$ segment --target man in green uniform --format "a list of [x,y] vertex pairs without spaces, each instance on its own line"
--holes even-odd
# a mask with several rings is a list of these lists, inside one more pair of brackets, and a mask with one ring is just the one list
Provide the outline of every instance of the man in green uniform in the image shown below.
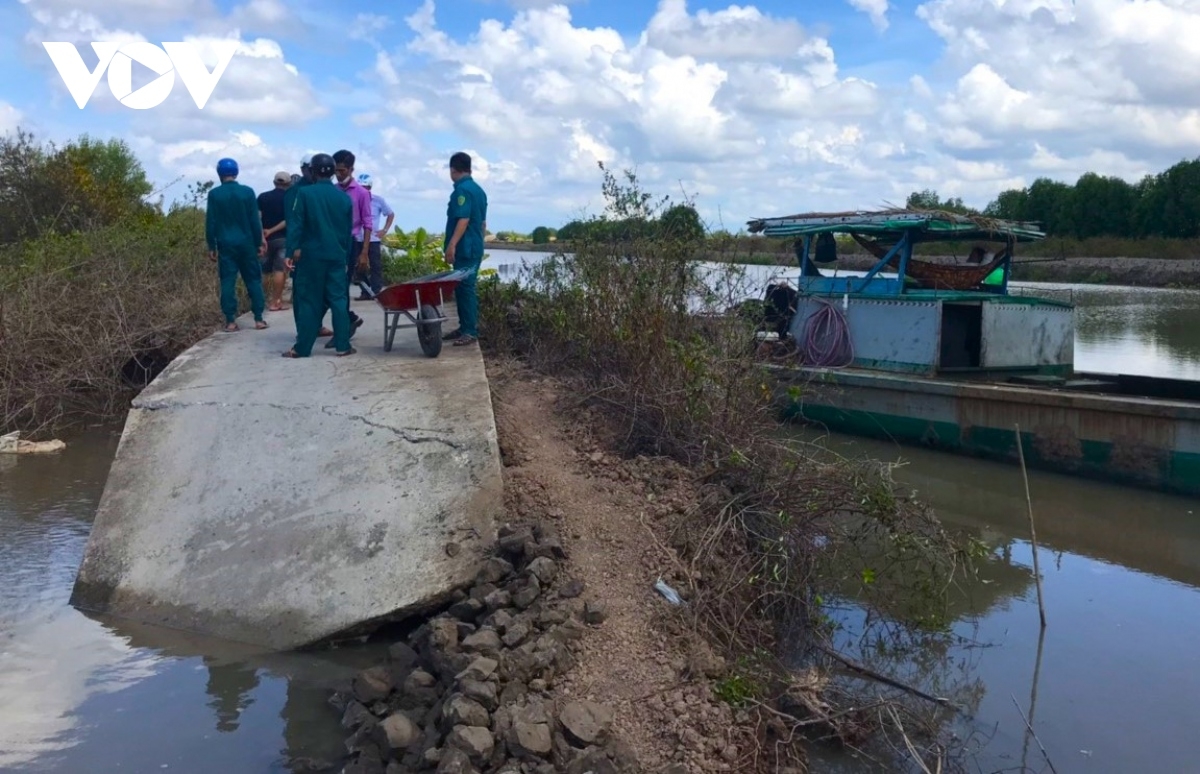
[[263,318],[265,304],[260,257],[265,255],[266,247],[256,196],[251,188],[236,182],[239,170],[235,159],[225,158],[218,162],[217,171],[221,184],[208,191],[206,218],[206,238],[210,259],[218,264],[221,308],[226,320],[226,333],[240,330],[236,322],[237,312],[236,281],[240,273],[251,300],[256,329],[264,329],[268,327]]
[[282,356],[290,358],[310,357],[326,308],[332,312],[334,345],[338,356],[352,355],[357,351],[349,345],[350,329],[348,286],[346,279],[346,258],[351,246],[352,203],[348,197],[331,183],[335,166],[332,156],[323,153],[313,156],[310,166],[316,181],[298,191],[288,218],[288,234],[294,248],[288,263],[295,271],[293,299],[297,323],[297,343]]
[[444,245],[444,260],[455,269],[465,271],[466,275],[455,288],[455,297],[459,322],[459,328],[445,335],[444,339],[453,341],[454,347],[475,344],[478,338],[478,312],[477,277],[482,260],[487,213],[487,198],[485,192],[471,177],[471,157],[462,151],[452,155],[450,162],[450,175],[454,185],[448,206]]
[[[291,218],[297,191],[301,188],[312,184],[314,180],[309,157],[305,155],[300,162],[301,174],[285,193],[284,202],[285,222]],[[295,305],[296,286],[295,281],[295,272],[291,271],[293,282],[293,314],[297,330],[300,330],[299,311]],[[285,256],[291,257],[298,247],[293,240],[287,240],[285,247]],[[318,337],[332,336],[332,330],[322,325],[318,333]]]

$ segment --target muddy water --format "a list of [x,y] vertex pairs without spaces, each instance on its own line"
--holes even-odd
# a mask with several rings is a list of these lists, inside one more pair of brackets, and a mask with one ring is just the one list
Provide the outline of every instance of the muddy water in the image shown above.
[[42,457],[0,454],[0,771],[41,772],[271,772],[335,770],[313,765],[336,760],[343,742],[336,716],[325,702],[332,683],[377,655],[368,648],[316,656],[263,656],[149,627],[94,620],[69,607],[68,599],[119,434],[119,428],[97,428],[69,438],[65,453]]
[[[895,476],[934,506],[947,527],[982,540],[993,552],[977,581],[964,586],[952,601],[954,640],[934,657],[880,659],[859,651],[864,660],[938,694],[964,700],[973,718],[960,724],[959,733],[968,742],[970,771],[1046,771],[1050,769],[1020,715],[1025,713],[1058,772],[1191,772],[1200,770],[1193,734],[1200,716],[1200,500],[1171,497],[1031,471],[1030,480],[1048,625],[1041,639],[1024,485],[1017,467],[835,435],[822,443],[845,455],[905,462]],[[853,649],[862,630],[860,615],[845,613],[841,644]],[[825,764],[837,771],[883,770],[858,758],[832,757]]]
[[[325,699],[332,683],[379,656],[370,646],[319,655],[262,656],[165,631],[87,617],[68,606],[71,587],[120,430],[102,427],[68,439],[67,452],[46,458],[0,456],[0,772],[284,772],[316,770],[341,754],[342,732]],[[1034,722],[1059,771],[1195,771],[1189,741],[1200,701],[1198,592],[1200,585],[1200,524],[1188,511],[1198,503],[1037,474],[1033,479],[1050,622],[1043,649]],[[959,624],[973,638],[996,646],[959,653],[980,692],[976,721],[993,739],[981,754],[985,772],[1019,765],[1023,727],[1011,704],[1010,691],[1027,706],[1037,647],[1037,617],[1032,601],[1020,484],[1011,468],[851,441],[858,451],[913,461],[901,474],[937,505],[945,519],[981,536],[998,551],[988,583],[967,591]],[[1168,291],[1074,290],[1081,307],[1077,365],[1094,370],[1136,362],[1141,373],[1200,373],[1200,309],[1196,296]],[[511,263],[516,254],[501,254],[488,264]],[[756,269],[750,284],[764,283],[769,275]],[[1032,771],[1045,768],[1040,759],[1029,758]]]

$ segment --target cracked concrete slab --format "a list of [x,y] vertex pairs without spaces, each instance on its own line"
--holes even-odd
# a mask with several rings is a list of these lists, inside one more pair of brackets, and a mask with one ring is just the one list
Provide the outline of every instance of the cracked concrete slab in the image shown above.
[[436,360],[421,354],[414,329],[399,330],[392,352],[383,352],[383,314],[371,301],[353,305],[366,322],[353,339],[359,354],[337,359],[320,339],[311,359],[293,360],[280,357],[295,339],[291,312],[268,313],[269,330],[255,332],[251,318],[242,318],[239,333],[213,335],[181,355],[134,401],[97,513],[71,602],[85,610],[281,650],[306,646],[423,610],[472,580],[476,564],[494,541],[494,521],[504,508],[499,453],[487,379],[478,349],[445,347]]

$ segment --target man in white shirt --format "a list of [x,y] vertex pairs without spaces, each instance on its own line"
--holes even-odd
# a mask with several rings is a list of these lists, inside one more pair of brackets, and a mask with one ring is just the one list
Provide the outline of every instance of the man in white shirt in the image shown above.
[[[378,294],[383,286],[381,252],[381,236],[390,232],[394,219],[394,212],[383,197],[373,193],[373,179],[369,174],[363,173],[358,176],[358,181],[360,185],[367,189],[371,196],[373,223],[379,224],[386,215],[386,221],[383,226],[375,229],[371,235],[368,255],[369,259],[369,283],[373,293]],[[363,292],[357,300],[369,300],[368,296]]]

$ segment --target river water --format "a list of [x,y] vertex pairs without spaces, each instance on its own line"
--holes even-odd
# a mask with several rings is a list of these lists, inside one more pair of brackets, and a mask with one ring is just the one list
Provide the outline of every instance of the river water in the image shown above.
[[[1200,711],[1200,512],[1200,502],[1031,472],[1048,622],[1038,660],[1039,629],[1020,471],[1011,467],[839,436],[822,442],[842,452],[907,461],[896,476],[919,491],[948,525],[979,537],[996,551],[978,583],[964,589],[954,630],[972,644],[949,649],[927,666],[925,679],[964,687],[973,698],[972,742],[979,771],[1020,770],[1023,755],[1030,771],[1049,770],[1036,743],[1030,744],[1013,696],[1028,716],[1037,672],[1032,722],[1058,772],[1200,771],[1191,736]],[[331,685],[379,657],[371,645],[323,654],[254,656],[220,644],[125,622],[95,620],[68,606],[71,588],[121,428],[99,426],[70,437],[65,453],[43,457],[0,457],[0,772],[314,772],[341,754],[342,732],[326,700]],[[1078,304],[1076,353],[1078,369],[1200,378],[1200,294],[1184,291],[1027,284],[1020,291],[1068,295]],[[501,253],[488,261],[506,275],[522,254]],[[825,762],[831,769],[863,770],[863,761],[842,756]],[[770,269],[750,266],[752,285],[764,284]]]

